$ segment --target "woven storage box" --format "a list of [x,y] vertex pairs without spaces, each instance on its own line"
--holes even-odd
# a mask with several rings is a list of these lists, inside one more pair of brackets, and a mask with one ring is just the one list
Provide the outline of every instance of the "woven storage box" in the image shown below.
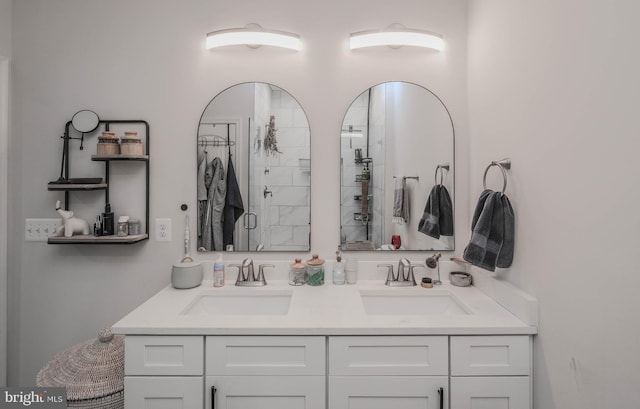
[[125,155],[140,156],[144,154],[143,150],[143,146],[140,138],[138,137],[137,132],[125,132],[125,136],[121,138],[121,154]]
[[40,370],[36,379],[38,387],[65,387],[67,392],[67,408],[124,409],[124,335],[113,335],[109,329],[103,329],[97,339],[92,339],[73,346],[58,354]]
[[113,132],[103,132],[101,136],[98,137],[97,152],[97,156],[102,156],[115,155],[120,154],[120,145],[118,139]]

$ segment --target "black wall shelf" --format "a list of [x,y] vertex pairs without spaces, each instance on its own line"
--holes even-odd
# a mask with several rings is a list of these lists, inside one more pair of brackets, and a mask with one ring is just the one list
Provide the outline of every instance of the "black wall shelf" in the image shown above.
[[64,191],[64,209],[68,210],[70,203],[70,191],[94,191],[101,190],[105,192],[105,204],[109,203],[109,195],[111,187],[109,180],[111,162],[126,161],[135,161],[144,163],[145,169],[145,232],[141,234],[124,236],[111,235],[107,236],[81,235],[76,235],[69,237],[49,237],[47,243],[52,244],[132,244],[147,240],[149,236],[150,180],[149,157],[150,141],[150,126],[145,120],[100,120],[100,122],[108,132],[111,124],[122,124],[143,125],[145,129],[145,141],[144,145],[145,155],[92,155],[90,160],[104,162],[104,181],[98,177],[99,183],[73,183],[74,179],[69,176],[70,170],[69,139],[69,133],[72,122],[68,121],[65,127],[64,141],[63,170],[61,178],[48,184],[48,191]]

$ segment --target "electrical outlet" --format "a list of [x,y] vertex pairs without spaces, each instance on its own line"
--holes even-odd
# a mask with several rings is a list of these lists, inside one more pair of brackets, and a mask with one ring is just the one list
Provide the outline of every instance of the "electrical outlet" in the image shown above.
[[171,219],[163,218],[155,219],[155,240],[158,241],[170,242],[172,240],[171,235]]
[[25,241],[47,241],[48,237],[54,236],[58,229],[62,224],[60,219],[49,219],[34,218],[25,220]]

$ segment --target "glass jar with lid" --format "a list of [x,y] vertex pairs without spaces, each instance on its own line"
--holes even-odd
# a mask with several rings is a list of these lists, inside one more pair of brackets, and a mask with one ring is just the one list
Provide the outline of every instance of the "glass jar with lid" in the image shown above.
[[289,284],[295,286],[305,285],[306,279],[306,269],[300,258],[296,258],[294,263],[290,265],[289,276]]
[[307,284],[313,286],[318,286],[324,284],[324,278],[325,274],[324,269],[324,260],[319,258],[318,254],[313,254],[312,259],[306,261],[306,268]]

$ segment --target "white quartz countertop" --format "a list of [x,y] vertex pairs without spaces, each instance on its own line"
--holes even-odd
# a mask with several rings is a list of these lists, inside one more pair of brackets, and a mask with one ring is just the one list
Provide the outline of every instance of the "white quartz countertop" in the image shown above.
[[[213,288],[211,280],[205,280],[200,287],[183,290],[166,287],[112,326],[113,333],[133,335],[362,335],[434,335],[537,334],[537,326],[525,323],[475,287],[456,287],[443,280],[443,285],[428,289],[419,286],[400,288],[387,287],[381,280],[360,280],[356,285],[333,285],[330,281],[321,286],[290,286],[286,280],[270,280],[267,286],[254,288],[236,287],[232,281],[220,288]],[[275,292],[292,292],[288,313],[281,315],[229,315],[200,313],[184,314],[194,302],[200,296],[266,294]],[[360,291],[374,291],[378,294],[406,294],[412,296],[422,296],[439,295],[452,297],[465,306],[469,314],[437,314],[427,311],[423,314],[412,311],[407,314],[384,315],[380,314],[367,314],[360,296]]]

